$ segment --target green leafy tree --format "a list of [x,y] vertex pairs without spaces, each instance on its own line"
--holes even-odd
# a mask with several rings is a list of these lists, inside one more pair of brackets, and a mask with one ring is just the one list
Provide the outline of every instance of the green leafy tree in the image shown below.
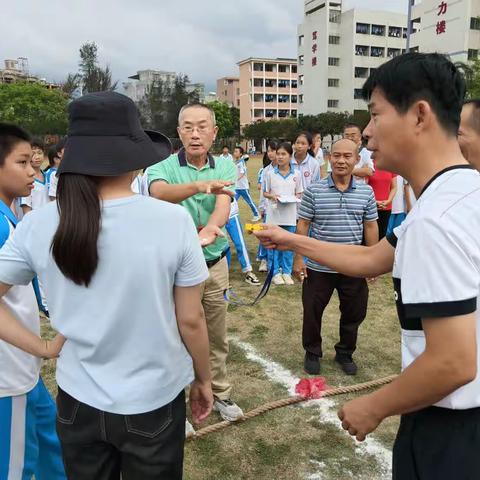
[[87,42],[80,47],[79,53],[80,53],[79,72],[83,93],[89,93],[103,91],[114,91],[117,87],[118,82],[112,82],[112,74],[109,67],[107,66],[103,68],[99,66],[98,57],[98,48],[95,42]]
[[240,112],[239,108],[235,107],[230,107],[230,114],[232,119],[233,131],[233,135],[238,138],[240,138],[241,134],[240,123]]
[[216,118],[216,122],[219,130],[218,133],[218,138],[225,139],[234,136],[234,127],[233,120],[230,107],[227,103],[221,102],[217,100],[206,104],[214,111]]
[[66,133],[68,121],[67,116],[67,109],[68,97],[60,90],[49,89],[40,84],[14,83],[10,84],[0,84],[0,121],[14,123],[19,125],[36,135],[55,134],[62,135]]

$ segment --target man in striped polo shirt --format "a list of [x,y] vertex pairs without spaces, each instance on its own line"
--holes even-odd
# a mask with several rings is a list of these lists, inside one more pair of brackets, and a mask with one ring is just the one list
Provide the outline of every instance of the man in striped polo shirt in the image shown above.
[[[310,186],[304,193],[299,212],[297,234],[304,235],[323,241],[354,245],[361,245],[364,232],[367,247],[378,242],[377,209],[372,188],[364,183],[358,183],[352,174],[359,158],[357,145],[352,140],[344,139],[336,142],[332,147],[331,157],[332,173],[325,179]],[[335,346],[336,354],[335,359],[347,375],[356,375],[357,367],[352,357],[356,347],[358,328],[366,316],[368,300],[368,288],[366,279],[346,276],[310,259],[305,264],[303,256],[296,254],[293,270],[296,277],[303,282],[302,300],[304,309],[302,338],[305,351],[304,368],[308,374],[318,374],[320,370],[320,360],[322,353],[321,325],[323,312],[330,300],[334,290],[337,290],[340,302],[340,340]]]

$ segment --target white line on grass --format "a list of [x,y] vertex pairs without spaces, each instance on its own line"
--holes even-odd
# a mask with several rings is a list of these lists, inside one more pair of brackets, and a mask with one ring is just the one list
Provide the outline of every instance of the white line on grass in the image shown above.
[[[247,358],[251,361],[260,364],[263,368],[266,374],[270,379],[286,388],[291,396],[295,396],[295,387],[299,380],[288,370],[279,364],[260,355],[252,345],[233,338],[230,340],[237,346],[243,350]],[[392,456],[391,452],[370,436],[364,442],[358,443],[354,438],[349,436],[355,443],[357,452],[363,455],[370,455],[376,458],[382,474],[379,480],[387,480],[391,478]],[[306,402],[301,404],[302,407],[313,407],[319,411],[322,422],[333,425],[343,431],[342,427],[337,415],[337,409],[334,402],[329,399],[322,399]],[[312,480],[323,477],[319,471],[320,474],[308,477]]]

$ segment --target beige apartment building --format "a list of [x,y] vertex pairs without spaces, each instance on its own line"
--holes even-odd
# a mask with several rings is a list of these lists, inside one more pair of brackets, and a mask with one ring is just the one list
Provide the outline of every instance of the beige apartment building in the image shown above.
[[258,121],[275,119],[296,118],[298,111],[298,84],[297,59],[278,58],[274,59],[251,57],[238,62],[239,70],[239,89],[240,123],[242,127]]
[[224,77],[217,80],[217,89],[216,94],[217,100],[226,103],[232,107],[240,108],[240,102],[239,98],[240,94],[240,85],[239,77],[235,77]]

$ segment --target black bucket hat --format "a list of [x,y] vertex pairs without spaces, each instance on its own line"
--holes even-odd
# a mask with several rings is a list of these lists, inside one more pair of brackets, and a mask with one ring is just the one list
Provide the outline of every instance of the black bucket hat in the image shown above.
[[64,155],[57,174],[72,173],[96,176],[116,176],[132,171],[144,169],[169,157],[172,151],[170,140],[163,134],[153,131],[144,131],[141,126],[138,109],[132,100],[124,95],[113,92],[98,92],[83,96],[71,102],[68,109],[69,113],[69,126]]

